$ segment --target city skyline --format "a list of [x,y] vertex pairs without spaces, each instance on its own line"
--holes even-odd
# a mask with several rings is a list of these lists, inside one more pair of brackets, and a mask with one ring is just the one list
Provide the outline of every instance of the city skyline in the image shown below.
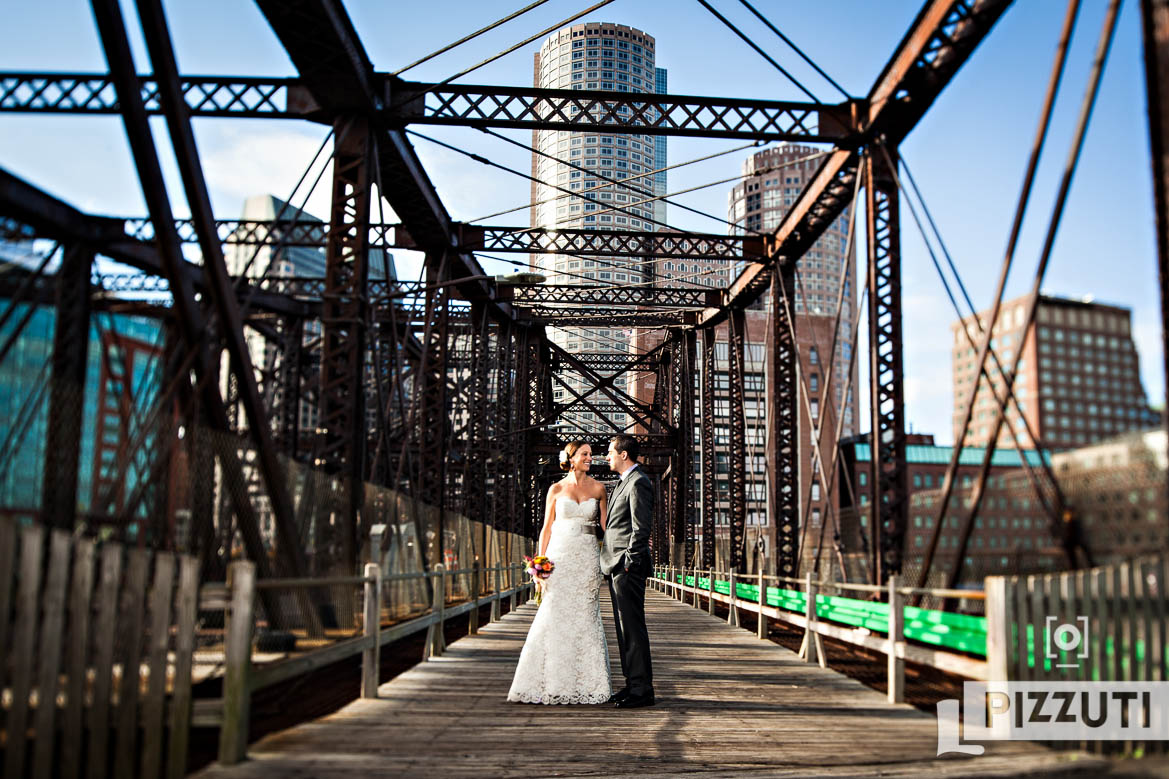
[[[1058,4],[1041,2],[1014,5],[902,147],[979,309],[989,304],[994,269],[1000,260],[1063,10]],[[1147,130],[1135,118],[1144,114],[1138,8],[1126,4],[1044,291],[1071,297],[1088,294],[1132,309],[1143,383],[1153,405],[1164,396],[1154,258]],[[63,123],[48,117],[9,116],[0,125],[0,165],[89,212],[126,215],[144,214],[120,125],[115,118],[82,118]],[[803,96],[701,9],[665,14],[666,3],[609,5],[602,18],[655,32],[659,67],[669,68],[671,91],[683,94],[725,94],[801,100]],[[233,215],[245,195],[268,190],[285,199],[327,131],[299,123],[198,120],[196,129],[217,213]],[[907,427],[949,437],[952,396],[948,389],[949,324],[954,318],[907,211],[902,211]],[[776,16],[776,22],[852,94],[864,94],[921,4],[916,2],[883,4],[879,12],[858,1],[819,5],[816,14]],[[291,66],[253,7],[219,9],[238,23],[211,27],[202,16],[207,8],[168,7],[184,72],[285,75]],[[18,9],[0,37],[0,68],[104,71],[87,4],[49,2]],[[392,12],[373,3],[347,3],[363,31],[382,24],[388,35],[364,37],[376,68],[390,71],[497,17],[499,9],[446,1]],[[1021,292],[1031,272],[1103,11],[1094,6],[1084,9],[1008,297]],[[467,221],[528,200],[529,182],[493,173],[417,138],[413,140],[454,218]],[[578,9],[557,4],[405,74],[406,79],[439,80]],[[451,141],[522,171],[530,167],[530,155],[466,129],[422,128],[424,134]],[[527,84],[536,42],[460,80],[498,84]],[[734,175],[747,150],[671,173],[671,189],[678,190]],[[733,147],[728,141],[671,139],[670,164]],[[805,78],[797,60],[764,30],[724,8],[786,66]],[[679,201],[716,215],[724,213],[722,186],[680,197]],[[673,209],[670,217],[687,230],[720,231],[719,223]],[[441,12],[459,20],[458,31],[424,26]],[[841,98],[814,77],[807,82],[826,102]],[[177,211],[185,210],[172,166],[166,165]],[[29,34],[49,18],[56,33],[51,41]],[[305,209],[327,214],[319,189]],[[514,214],[489,220],[498,225],[524,222]],[[400,266],[405,277],[413,267],[404,252]],[[509,136],[526,143],[531,134],[516,131]],[[264,170],[278,160],[284,169]],[[46,158],[58,161],[46,172]]]

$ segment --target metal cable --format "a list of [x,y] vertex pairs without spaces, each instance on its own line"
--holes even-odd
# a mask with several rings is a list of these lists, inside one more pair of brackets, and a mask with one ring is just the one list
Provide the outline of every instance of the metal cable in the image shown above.
[[[562,158],[540,150],[535,147],[507,137],[488,128],[478,128],[483,132],[558,163],[566,165],[573,169],[587,173],[609,184],[619,186],[631,192],[636,192],[639,196],[646,193],[633,187],[619,180],[611,178],[595,171],[590,171]],[[662,202],[713,220],[725,222],[727,221],[702,210],[668,200],[672,195],[664,195],[653,198]],[[670,166],[638,175],[643,177],[666,171]],[[741,146],[737,150],[754,147],[757,143]],[[731,153],[728,151],[709,156],[705,159]],[[643,200],[637,204],[648,202]]]
[[[588,8],[563,20],[476,64],[410,95],[408,101],[416,100],[453,81],[505,56],[545,35],[549,34],[594,11],[610,4],[615,0],[602,0]],[[390,106],[390,110],[400,108],[405,102]]]
[[765,52],[759,46],[705,0],[696,0],[705,8],[761,56],[765,59],[783,75],[814,102],[819,105],[821,101],[811,92],[799,82],[796,78]]
[[744,6],[785,43],[790,47],[809,65],[843,95],[846,100],[853,99],[850,94],[823,70],[792,41],[777,28],[765,17],[747,0],[739,0]]
[[398,76],[411,69],[502,25],[535,8],[548,2],[550,0],[538,0],[474,32],[415,61],[404,67],[392,72],[391,75]]
[[[610,180],[628,188],[627,183],[642,178],[705,161],[748,149],[758,147],[765,144],[757,141],[734,148],[689,160],[620,179]],[[568,196],[561,195],[555,197],[528,203],[511,209],[494,213],[472,220],[473,223],[480,223],[488,219],[528,209],[534,206],[544,205],[566,199]],[[600,184],[582,191],[589,192],[605,189],[606,185]]]

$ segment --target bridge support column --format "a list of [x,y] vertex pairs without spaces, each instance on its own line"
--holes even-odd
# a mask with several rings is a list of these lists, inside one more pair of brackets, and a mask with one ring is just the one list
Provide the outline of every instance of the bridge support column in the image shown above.
[[714,441],[715,429],[714,417],[715,413],[715,328],[707,327],[702,332],[701,405],[701,516],[702,526],[701,559],[703,568],[712,569],[716,566],[715,520],[717,501],[716,452]]
[[90,301],[89,296],[90,272],[94,251],[83,245],[76,244],[67,247],[57,276],[55,329],[51,371],[49,413],[43,486],[42,513],[46,525],[72,531],[77,511],[78,467],[80,452],[80,440],[89,336]]
[[873,570],[879,583],[885,581],[889,574],[900,572],[908,508],[902,352],[901,279],[898,191],[888,160],[896,165],[897,151],[889,150],[888,156],[876,148],[864,157],[869,307],[871,442],[872,526],[875,534]]
[[[336,120],[330,225],[326,249],[325,289],[322,305],[322,353],[320,373],[320,426],[324,432],[319,457],[329,471],[341,474],[345,493],[340,514],[340,560],[347,574],[356,572],[359,541],[359,522],[363,507],[367,432],[365,420],[365,355],[368,313],[368,240],[373,153],[369,126],[365,117],[351,116]],[[318,511],[318,522],[325,521]]]
[[728,450],[730,499],[730,568],[737,572],[745,572],[746,470],[746,451],[744,405],[744,356],[746,345],[746,331],[745,310],[736,309],[730,312],[728,349],[729,381],[730,445]]
[[768,432],[767,460],[769,469],[770,503],[769,527],[772,567],[772,572],[782,576],[794,577],[798,574],[800,556],[799,541],[800,536],[798,363],[799,357],[797,345],[793,337],[795,321],[791,307],[795,299],[794,265],[786,263],[774,271],[771,284],[772,349],[769,355]]
[[677,432],[677,441],[671,469],[674,478],[672,483],[674,508],[672,533],[674,544],[672,559],[685,569],[694,567],[694,497],[693,493],[694,381],[694,367],[696,347],[696,333],[690,329],[679,339],[672,364],[673,421]]
[[[1169,0],[1141,0],[1149,132],[1151,145],[1158,258],[1158,279],[1161,295],[1163,355],[1165,376],[1169,379]],[[1169,400],[1169,381],[1166,385],[1166,399]]]

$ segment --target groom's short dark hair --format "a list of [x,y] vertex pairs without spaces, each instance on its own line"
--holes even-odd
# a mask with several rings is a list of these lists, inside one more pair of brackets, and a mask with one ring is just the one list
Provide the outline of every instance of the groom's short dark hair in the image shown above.
[[614,436],[611,440],[615,451],[619,453],[625,451],[631,461],[637,462],[640,454],[640,445],[637,439],[630,435],[623,435]]

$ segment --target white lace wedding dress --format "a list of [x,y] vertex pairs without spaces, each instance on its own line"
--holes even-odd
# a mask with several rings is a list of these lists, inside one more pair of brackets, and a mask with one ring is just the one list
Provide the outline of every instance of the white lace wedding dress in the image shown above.
[[552,704],[594,704],[606,702],[611,695],[609,656],[600,612],[599,591],[603,580],[599,563],[599,542],[597,537],[598,499],[591,498],[579,504],[567,497],[558,497],[546,556],[554,563],[554,571],[546,581],[544,594],[522,650],[508,698],[512,702]]

